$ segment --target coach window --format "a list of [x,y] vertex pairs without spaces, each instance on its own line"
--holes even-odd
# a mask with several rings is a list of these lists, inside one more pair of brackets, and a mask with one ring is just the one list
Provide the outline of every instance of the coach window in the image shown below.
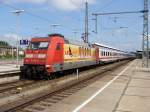
[[84,56],[84,48],[82,46],[82,56]]
[[81,47],[79,47],[79,54],[81,57]]
[[82,56],[84,56],[84,47],[82,47]]
[[84,56],[84,47],[82,47],[82,56]]
[[87,47],[87,56],[89,56],[89,49]]
[[86,48],[86,56],[88,56],[88,48]]
[[90,49],[88,49],[88,56],[90,56]]
[[86,56],[88,56],[88,48],[86,48]]
[[85,48],[85,54],[87,57],[87,48]]

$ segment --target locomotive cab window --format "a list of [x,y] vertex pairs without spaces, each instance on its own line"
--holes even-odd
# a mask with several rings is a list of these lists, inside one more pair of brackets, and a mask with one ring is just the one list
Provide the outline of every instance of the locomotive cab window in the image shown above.
[[29,49],[35,50],[42,49],[47,49],[49,44],[49,42],[31,42],[28,48]]

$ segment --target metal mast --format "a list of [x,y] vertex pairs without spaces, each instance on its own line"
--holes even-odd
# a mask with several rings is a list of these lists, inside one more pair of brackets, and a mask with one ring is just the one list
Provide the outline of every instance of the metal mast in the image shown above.
[[89,36],[88,27],[88,4],[87,0],[86,0],[85,5],[85,33],[84,37],[86,38],[84,40],[87,44],[88,42],[88,34]]
[[148,0],[144,0],[144,8],[143,23],[143,35],[142,50],[143,50],[142,57],[142,67],[144,67],[148,68],[149,66],[149,61],[148,63],[149,57],[149,44],[148,29]]
[[93,19],[95,22],[95,29],[94,33],[97,34],[98,32],[97,23],[98,25],[98,15],[96,14],[94,14],[92,15],[96,17]]

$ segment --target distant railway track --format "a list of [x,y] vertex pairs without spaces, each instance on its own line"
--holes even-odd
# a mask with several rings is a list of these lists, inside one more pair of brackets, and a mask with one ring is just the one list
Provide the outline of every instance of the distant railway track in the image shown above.
[[[42,110],[44,105],[46,106],[50,106],[56,103],[66,97],[87,86],[94,82],[100,78],[101,78],[105,75],[107,75],[103,73],[109,72],[115,68],[120,67],[120,66],[125,64],[129,61],[124,61],[116,63],[108,65],[107,65],[103,67],[98,68],[93,71],[89,72],[87,75],[85,74],[79,76],[79,78],[73,79],[70,80],[62,83],[56,82],[54,86],[54,83],[53,86],[50,90],[44,91],[35,95],[30,96],[32,97],[25,98],[21,100],[13,102],[0,106],[0,112],[16,112],[16,111],[20,112],[24,112],[31,111],[29,112],[35,111]],[[41,107],[35,107],[32,105],[36,103],[38,102],[43,106]],[[99,75],[100,74],[102,75]]]
[[16,80],[8,82],[0,83],[0,88],[2,88],[8,85],[12,85],[11,84],[19,82],[19,80]]
[[20,72],[21,74],[20,70],[11,70],[13,71],[4,72],[0,72],[0,78],[4,78],[9,77],[19,76]]

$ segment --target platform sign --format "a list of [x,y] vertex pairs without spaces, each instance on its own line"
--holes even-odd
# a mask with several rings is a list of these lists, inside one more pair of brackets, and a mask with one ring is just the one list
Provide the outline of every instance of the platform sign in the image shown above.
[[22,40],[20,40],[20,45],[28,45],[29,43],[30,42],[26,39]]

